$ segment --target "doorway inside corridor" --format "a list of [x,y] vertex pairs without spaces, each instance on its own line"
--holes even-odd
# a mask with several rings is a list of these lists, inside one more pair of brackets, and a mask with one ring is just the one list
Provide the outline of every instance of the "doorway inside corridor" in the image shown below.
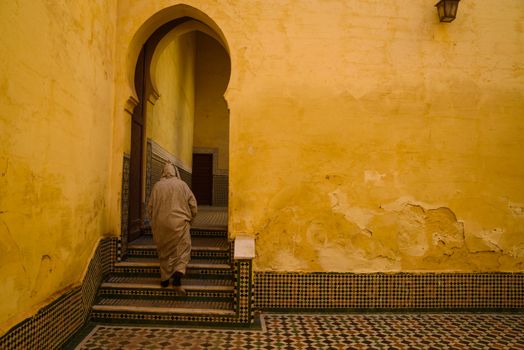
[[[146,208],[152,188],[160,179],[164,165],[169,161],[178,168],[182,180],[186,182],[194,192],[202,215],[210,210],[215,218],[218,209],[227,212],[229,165],[229,110],[223,96],[229,82],[230,70],[229,54],[217,38],[213,36],[205,25],[189,17],[183,17],[167,23],[156,30],[144,44],[136,63],[134,80],[138,101],[134,109],[131,126],[131,150],[129,163],[128,242],[136,241],[150,231]],[[222,214],[220,225],[228,224]]]
[[213,154],[198,154],[193,154],[192,189],[199,205],[212,205],[213,189]]

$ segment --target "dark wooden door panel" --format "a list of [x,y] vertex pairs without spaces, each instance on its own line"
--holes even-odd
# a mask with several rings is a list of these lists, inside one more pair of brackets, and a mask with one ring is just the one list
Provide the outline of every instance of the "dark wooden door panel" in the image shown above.
[[131,144],[129,184],[129,213],[128,236],[128,241],[132,241],[141,236],[142,216],[142,165],[144,121],[144,106],[143,102],[144,98],[144,81],[145,49],[144,47],[139,56],[135,73],[135,86],[140,100],[133,113],[131,125]]
[[213,154],[193,154],[192,184],[192,189],[199,205],[211,205],[212,203],[213,170]]
[[142,176],[141,166],[142,162],[141,152],[142,130],[142,126],[133,121],[132,124],[132,137],[130,167],[129,202],[130,200],[129,211],[129,241],[133,241],[140,236],[142,207],[141,202]]

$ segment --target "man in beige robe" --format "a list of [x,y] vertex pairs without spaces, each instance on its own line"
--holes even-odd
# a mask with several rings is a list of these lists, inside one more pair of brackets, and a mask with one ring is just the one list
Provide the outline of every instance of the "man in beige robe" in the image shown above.
[[173,278],[173,285],[179,294],[186,294],[181,284],[181,278],[185,275],[187,265],[190,260],[191,248],[190,223],[198,211],[195,197],[185,182],[181,180],[177,169],[171,163],[167,163],[164,167],[161,179],[154,185],[148,205],[148,212],[151,223],[153,238],[157,247],[160,265],[161,287],[168,287],[170,278]]

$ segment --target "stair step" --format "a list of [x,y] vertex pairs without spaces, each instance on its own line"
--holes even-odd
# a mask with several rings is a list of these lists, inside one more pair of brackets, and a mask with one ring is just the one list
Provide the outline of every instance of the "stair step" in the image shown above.
[[[213,259],[193,259],[188,264],[186,272],[186,278],[217,279],[233,279],[233,272],[232,265],[221,260]],[[113,275],[124,276],[149,277],[158,277],[160,269],[158,259],[151,257],[143,257],[139,258],[129,258],[124,261],[116,262],[112,270]]]
[[[130,258],[125,261],[116,262],[114,267],[125,267],[138,268],[142,267],[151,268],[159,267],[159,263],[157,259],[134,258]],[[229,264],[217,263],[213,260],[208,260],[200,259],[197,261],[190,261],[186,268],[191,269],[214,269],[231,270],[231,265]]]
[[[148,289],[162,289],[160,286],[160,278],[157,277],[153,278],[129,276],[110,276],[101,285],[102,288],[125,288]],[[182,283],[186,290],[202,290],[225,291],[234,291],[234,286],[232,280],[216,279],[193,279],[183,278]]]
[[[218,237],[194,237],[191,239],[192,243],[192,250],[220,251],[229,251],[229,241],[226,239]],[[143,236],[138,239],[128,244],[128,249],[155,249],[156,251],[156,246],[152,238]]]
[[[114,288],[137,289],[158,289],[163,290],[161,289],[165,289],[158,284],[151,284],[129,283],[102,283],[101,288]],[[228,287],[216,286],[208,286],[184,285],[185,290],[198,290],[225,291],[229,291],[232,289]]]
[[106,297],[123,297],[146,298],[175,298],[179,299],[198,298],[203,299],[210,298],[224,300],[233,298],[235,290],[232,279],[194,279],[186,278],[182,279],[182,284],[188,295],[184,297],[179,297],[171,286],[164,288],[160,286],[160,277],[153,278],[130,276],[110,276],[101,285],[99,289],[99,295]]
[[[191,259],[197,261],[203,259],[213,260],[218,263],[229,264],[231,259],[231,253],[228,251],[213,251],[195,250],[191,250]],[[158,256],[156,249],[128,249],[126,255],[126,259],[123,261],[135,258],[157,258]]]
[[[229,264],[231,254],[230,247],[230,243],[226,238],[208,237],[197,237],[192,239],[192,244],[191,257],[194,259],[209,259],[220,260],[220,263]],[[145,257],[156,258],[157,256],[157,249],[152,237],[145,237],[143,236],[129,244],[126,253],[126,257],[133,258]]]
[[158,299],[130,299],[126,298],[122,299],[114,298],[100,298],[92,308],[93,312],[118,313],[124,312],[125,313],[168,314],[201,315],[224,315],[231,316],[235,314],[233,304],[229,302],[220,302],[186,301]]
[[[190,231],[191,237],[215,237],[228,238],[228,227],[224,225],[217,225],[219,226],[197,227],[191,227]],[[151,237],[152,235],[151,229],[152,228],[148,227],[142,230],[142,235]]]
[[192,237],[215,237],[228,238],[228,230],[227,226],[221,226],[219,227],[200,227],[202,228],[193,227],[191,228],[190,233]]

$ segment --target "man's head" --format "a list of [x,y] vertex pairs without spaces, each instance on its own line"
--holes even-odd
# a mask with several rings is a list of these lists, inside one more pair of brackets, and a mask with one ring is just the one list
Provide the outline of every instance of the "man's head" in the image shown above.
[[176,168],[171,162],[167,162],[164,167],[163,170],[162,174],[162,178],[168,178],[175,177],[180,178],[180,176],[177,169]]

